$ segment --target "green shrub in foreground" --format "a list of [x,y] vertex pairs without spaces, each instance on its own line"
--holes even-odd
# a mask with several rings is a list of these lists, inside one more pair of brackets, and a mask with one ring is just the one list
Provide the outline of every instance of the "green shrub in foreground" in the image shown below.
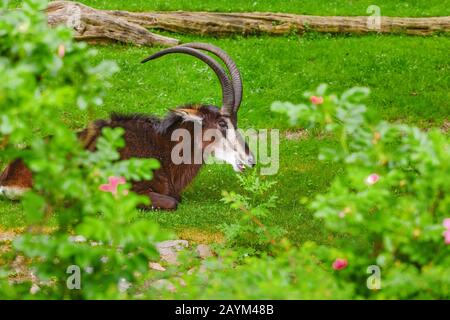
[[[270,254],[262,253],[258,256],[252,256],[242,259],[237,251],[228,250],[219,250],[220,259],[210,258],[194,269],[196,271],[183,275],[184,285],[177,285],[176,293],[166,292],[163,297],[181,299],[350,299],[354,297],[352,284],[338,281],[333,277],[330,267],[321,257],[328,254],[327,249],[310,242],[304,243],[300,248],[291,245],[286,241],[280,241]],[[239,264],[235,263],[239,259]]]
[[231,208],[239,212],[239,218],[233,223],[220,225],[224,234],[226,246],[240,252],[241,257],[270,251],[271,247],[279,241],[285,232],[282,228],[275,226],[267,225],[265,222],[266,217],[270,214],[270,210],[276,206],[277,196],[274,191],[273,188],[276,183],[275,181],[264,180],[257,174],[257,170],[253,170],[250,174],[237,176],[241,187],[244,190],[242,194],[231,191],[232,192],[223,191],[223,202],[229,204]]
[[[3,263],[0,272],[0,296],[7,298],[108,298],[126,297],[135,293],[138,284],[147,278],[148,260],[158,256],[153,242],[166,238],[157,225],[147,220],[137,220],[138,212],[135,205],[149,201],[128,191],[130,180],[151,179],[153,170],[159,166],[156,160],[131,159],[120,162],[117,149],[124,145],[121,129],[106,129],[97,143],[97,151],[92,153],[84,150],[73,131],[69,129],[61,119],[61,108],[68,105],[82,109],[88,114],[92,113],[92,109],[101,104],[104,87],[108,85],[107,78],[118,69],[114,63],[105,61],[98,65],[91,65],[88,58],[96,52],[87,49],[85,43],[73,43],[71,31],[63,27],[52,29],[48,27],[44,13],[38,10],[45,8],[46,1],[29,0],[24,2],[21,10],[0,9],[0,159],[4,163],[20,156],[33,171],[34,188],[26,193],[22,203],[29,225],[26,232],[13,241],[13,250],[3,254],[0,258]],[[16,254],[26,256],[23,267],[32,271],[34,276],[17,279],[8,266]],[[56,223],[50,223],[51,217],[56,217]],[[26,141],[27,148],[20,146]]]
[[[314,92],[305,92],[308,103],[298,105],[276,102],[271,110],[289,115],[292,124],[300,123],[308,128],[316,127],[329,132],[339,140],[335,147],[322,150],[318,159],[338,162],[345,168],[344,173],[335,178],[328,191],[310,200],[304,200],[315,213],[315,217],[324,221],[326,228],[336,236],[334,247],[320,246],[310,242],[294,247],[280,240],[258,251],[246,251],[254,255],[242,258],[242,247],[257,240],[259,244],[271,244],[264,230],[270,230],[270,226],[261,226],[250,217],[252,212],[259,213],[264,208],[262,217],[268,215],[276,199],[267,198],[253,202],[249,197],[233,192],[224,192],[224,200],[233,207],[242,211],[243,217],[234,224],[225,226],[226,244],[219,252],[219,258],[211,258],[183,278],[187,285],[180,285],[177,292],[165,295],[172,298],[247,299],[332,299],[355,298],[422,299],[450,299],[450,221],[449,217],[450,161],[448,137],[437,130],[425,132],[413,127],[382,122],[374,124],[366,114],[366,106],[361,102],[370,92],[365,88],[352,88],[339,96],[326,94],[326,86],[322,85]],[[250,194],[264,193],[267,184],[252,189],[255,179],[247,176],[240,184]]]
[[[367,297],[375,293],[377,298],[450,298],[450,195],[450,153],[448,136],[436,129],[426,132],[406,125],[372,121],[367,115],[365,105],[361,102],[369,93],[368,88],[353,88],[340,95],[326,95],[326,85],[322,85],[314,92],[305,92],[308,103],[296,105],[288,103],[275,102],[272,106],[273,111],[287,114],[292,124],[301,124],[308,127],[318,127],[333,134],[339,140],[335,147],[322,149],[320,159],[341,163],[345,168],[345,172],[334,179],[328,192],[317,196],[309,205],[317,218],[324,219],[327,229],[342,235],[335,243],[340,252],[340,258],[347,265],[338,273],[339,277],[359,285],[355,286],[359,295]],[[367,268],[372,265],[381,270],[381,289],[372,293],[364,286],[367,276]]]

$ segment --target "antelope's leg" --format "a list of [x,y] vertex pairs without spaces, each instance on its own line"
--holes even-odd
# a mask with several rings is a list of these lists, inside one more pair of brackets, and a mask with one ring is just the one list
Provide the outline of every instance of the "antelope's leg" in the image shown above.
[[0,196],[4,196],[10,199],[14,200],[19,198],[25,192],[32,187],[32,173],[26,166],[22,160],[16,159],[7,166],[0,176]]
[[177,207],[178,201],[174,198],[170,196],[164,195],[157,193],[153,192],[149,192],[145,194],[150,198],[151,202],[151,205],[147,206],[141,206],[141,208],[147,210],[156,209],[171,210],[175,210]]

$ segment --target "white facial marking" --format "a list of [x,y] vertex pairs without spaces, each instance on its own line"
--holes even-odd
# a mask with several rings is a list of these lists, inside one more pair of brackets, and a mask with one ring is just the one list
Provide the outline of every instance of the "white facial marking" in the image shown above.
[[218,139],[215,140],[213,148],[214,150],[214,155],[216,159],[221,160],[231,165],[236,172],[242,172],[246,166],[250,166],[249,161],[248,162],[249,157],[245,151],[245,142],[238,130],[237,131],[230,120],[231,119],[226,119],[227,126],[226,135],[220,134]]
[[177,110],[176,108],[174,111],[174,112],[180,115],[183,119],[183,121],[186,121],[197,122],[201,124],[203,119],[201,116],[194,113],[187,112],[181,109]]
[[11,200],[16,200],[23,196],[24,193],[29,190],[28,188],[9,186],[0,186],[0,196],[6,197],[7,198]]

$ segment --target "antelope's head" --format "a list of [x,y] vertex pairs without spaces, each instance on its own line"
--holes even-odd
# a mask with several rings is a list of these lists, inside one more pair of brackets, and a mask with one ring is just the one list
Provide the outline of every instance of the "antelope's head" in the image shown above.
[[[220,82],[222,90],[222,107],[206,105],[181,107],[177,109],[171,110],[172,114],[179,117],[185,122],[191,122],[201,128],[201,137],[202,149],[207,149],[207,152],[216,158],[230,164],[236,172],[241,172],[247,167],[253,167],[255,164],[255,159],[248,145],[239,131],[237,125],[237,113],[241,103],[243,89],[241,75],[234,61],[221,49],[213,45],[202,43],[190,43],[163,50],[144,59],[142,63],[158,58],[171,53],[181,53],[191,55],[205,62],[216,74]],[[230,76],[218,62],[200,50],[208,51],[222,60],[227,68]]]

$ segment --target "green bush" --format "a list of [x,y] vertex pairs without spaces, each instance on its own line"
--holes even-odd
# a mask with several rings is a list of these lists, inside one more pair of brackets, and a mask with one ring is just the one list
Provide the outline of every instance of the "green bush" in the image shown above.
[[331,133],[339,142],[332,148],[323,148],[319,159],[340,163],[345,169],[331,184],[329,191],[316,197],[310,204],[315,216],[324,220],[327,228],[338,234],[336,244],[348,266],[338,274],[347,281],[361,284],[356,287],[358,295],[369,297],[374,294],[364,286],[367,276],[366,269],[372,265],[378,266],[381,272],[382,288],[375,293],[377,298],[450,298],[450,234],[449,227],[450,197],[450,158],[448,137],[435,128],[426,132],[406,125],[375,121],[367,115],[366,106],[361,102],[369,93],[368,88],[353,88],[340,95],[326,95],[326,85],[322,85],[314,92],[306,92],[305,97],[309,99],[309,103],[295,105],[288,103],[275,102],[272,106],[273,111],[287,114],[292,124],[300,123],[311,128],[316,127]]
[[221,229],[224,234],[225,242],[224,246],[240,251],[241,256],[251,255],[269,251],[271,246],[281,239],[285,231],[279,227],[267,225],[264,220],[270,212],[271,208],[275,207],[277,198],[273,188],[276,183],[275,181],[262,180],[258,175],[256,170],[249,174],[237,176],[241,187],[244,191],[241,193],[223,191],[223,202],[229,204],[231,208],[239,212],[239,219],[232,223],[222,224]]
[[[0,142],[0,161],[6,162],[19,157],[25,161],[34,174],[34,189],[24,194],[23,209],[29,223],[28,231],[14,240],[13,246],[17,253],[27,257],[26,265],[37,279],[23,279],[12,288],[11,271],[4,267],[0,275],[0,289],[2,297],[90,298],[112,298],[125,297],[136,290],[137,285],[125,290],[130,285],[144,281],[148,267],[148,260],[159,256],[153,243],[166,237],[156,224],[146,220],[137,220],[138,212],[135,205],[148,202],[147,198],[141,197],[127,191],[132,180],[151,179],[153,170],[159,166],[156,160],[132,159],[120,161],[116,149],[123,146],[122,129],[105,129],[97,144],[97,150],[93,153],[84,150],[74,131],[67,127],[61,116],[61,108],[68,105],[82,109],[88,114],[102,102],[103,89],[108,85],[107,78],[118,69],[114,63],[105,61],[98,65],[91,65],[88,58],[96,52],[87,49],[85,43],[73,43],[71,31],[64,27],[49,29],[45,16],[40,10],[47,6],[43,1],[29,0],[24,2],[21,10],[0,10]],[[73,268],[79,268],[81,276],[81,289],[75,289],[65,282],[72,281],[76,285]],[[29,296],[24,295],[34,285]],[[8,254],[1,260],[8,262]]]
[[[311,242],[304,243],[300,248],[291,245],[286,241],[281,241],[273,248],[271,253],[262,253],[257,256],[251,256],[242,260],[238,252],[229,249],[220,251],[219,258],[211,258],[205,261],[201,266],[194,268],[192,272],[183,275],[184,285],[176,285],[177,291],[173,293],[166,292],[164,296],[168,298],[185,299],[315,299],[349,299],[353,297],[353,291],[352,284],[336,281],[328,265],[319,257],[327,254],[326,249]],[[239,265],[235,262],[239,260]]]
[[[339,162],[345,170],[331,182],[330,189],[311,200],[305,199],[317,219],[322,219],[326,227],[335,238],[333,247],[306,242],[296,247],[279,238],[272,244],[266,232],[271,227],[255,222],[252,217],[267,217],[276,199],[263,196],[272,183],[261,182],[255,174],[241,179],[241,187],[252,196],[224,191],[224,201],[243,212],[242,218],[234,224],[224,227],[227,244],[219,250],[219,258],[211,258],[183,277],[186,285],[179,285],[176,293],[165,295],[173,298],[236,299],[343,299],[353,298],[425,299],[450,299],[449,246],[450,242],[449,195],[449,138],[435,129],[425,132],[409,126],[375,121],[366,114],[366,106],[361,102],[370,92],[365,88],[353,88],[340,95],[326,95],[326,86],[321,84],[316,91],[304,93],[310,103],[298,104],[274,102],[271,110],[288,115],[291,123],[310,128],[313,134],[325,130],[337,143],[332,147],[321,150],[319,160]],[[242,247],[250,249],[246,255],[242,256]]]

